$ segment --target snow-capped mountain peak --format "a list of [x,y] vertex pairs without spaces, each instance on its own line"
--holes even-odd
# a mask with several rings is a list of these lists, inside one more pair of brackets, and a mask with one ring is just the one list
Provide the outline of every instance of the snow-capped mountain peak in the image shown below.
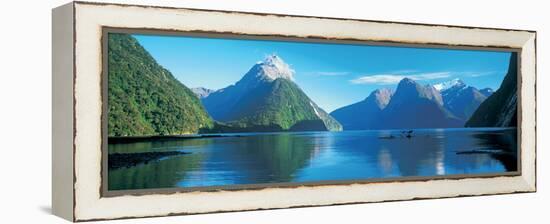
[[293,78],[295,71],[287,64],[282,60],[282,58],[274,54],[268,56],[262,61],[257,64],[260,68],[258,74],[261,78],[265,78],[272,81],[278,78],[284,78],[289,80],[293,80]]
[[253,88],[260,84],[267,82],[271,82],[275,80],[280,78],[289,80],[294,82],[294,70],[290,68],[290,66],[283,61],[279,56],[273,54],[268,56],[262,61],[258,62],[244,75],[242,79],[238,81],[235,85],[244,88]]
[[455,78],[455,79],[440,83],[433,85],[433,86],[436,90],[441,91],[449,89],[455,87],[464,87],[466,86],[464,82],[460,79],[459,78]]

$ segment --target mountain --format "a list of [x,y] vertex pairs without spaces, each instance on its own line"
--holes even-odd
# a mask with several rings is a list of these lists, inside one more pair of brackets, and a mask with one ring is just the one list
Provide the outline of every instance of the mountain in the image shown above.
[[200,99],[206,98],[207,96],[213,92],[215,92],[215,90],[208,89],[203,87],[197,87],[195,88],[191,88],[191,91]]
[[444,107],[448,110],[454,115],[460,119],[465,123],[470,116],[487,97],[486,95],[476,88],[471,86],[466,85],[462,80],[458,79],[454,79],[450,81],[440,84],[433,85],[436,89],[439,88],[443,99]]
[[250,91],[258,89],[263,85],[271,83],[279,78],[292,81],[294,72],[288,65],[281,61],[278,56],[268,56],[265,60],[254,65],[239,81],[234,84],[210,94],[209,96],[203,99],[203,103],[212,117],[216,120],[221,121],[229,121],[235,119],[234,110],[235,105],[250,96],[246,96],[251,93]]
[[299,87],[293,80],[294,71],[279,56],[271,55],[264,60],[256,64],[236,83],[212,93],[202,101],[209,114],[216,120],[221,122],[221,129],[233,128],[242,131],[277,131],[292,130],[296,131],[317,130],[324,130],[337,131],[342,129],[341,125],[327,113],[313,102]]
[[377,128],[380,124],[379,118],[381,117],[383,111],[388,104],[393,94],[392,89],[378,89],[370,93],[370,95],[362,101],[337,109],[329,114],[342,124],[344,130],[358,130],[373,129]]
[[405,128],[439,128],[462,127],[478,107],[483,102],[492,94],[492,89],[488,88],[482,90],[466,85],[461,79],[454,79],[439,84],[422,86],[411,79],[405,78],[399,83],[395,94],[387,89],[379,89],[372,92],[365,100],[337,109],[330,114],[339,121],[346,130],[384,129]]
[[506,75],[498,90],[495,92],[484,101],[473,114],[467,122],[465,126],[468,127],[517,127],[517,74],[518,70],[517,65],[517,53],[512,53],[510,58],[509,67]]
[[191,90],[181,83],[167,70],[158,64],[154,59],[138,42],[133,36],[125,34],[109,34],[108,45],[108,136],[115,136],[169,135],[174,134],[196,133],[203,129],[213,128],[213,121],[206,112],[199,100]]
[[443,99],[439,91],[431,85],[423,86],[409,78],[405,78],[400,81],[396,90],[388,104],[384,110],[380,119],[380,128],[384,129],[403,128],[440,128],[461,127],[463,123],[460,119],[455,116],[444,107]]

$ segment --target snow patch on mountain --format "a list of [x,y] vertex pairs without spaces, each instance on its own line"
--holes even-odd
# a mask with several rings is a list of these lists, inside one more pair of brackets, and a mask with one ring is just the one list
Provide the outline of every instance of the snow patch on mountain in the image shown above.
[[202,99],[207,97],[212,93],[216,91],[214,90],[209,89],[202,87],[197,87],[195,88],[191,88],[191,91],[200,99]]
[[439,91],[443,91],[454,87],[462,87],[462,88],[466,87],[465,83],[460,79],[458,78],[457,78],[444,82],[436,84],[433,85],[434,88]]
[[386,88],[380,88],[382,89],[378,89],[372,92],[371,93],[365,100],[369,100],[370,99],[369,97],[373,98],[373,99],[378,107],[378,108],[383,109],[386,107],[390,100],[393,94],[394,93],[392,89]]
[[282,78],[290,80],[294,80],[294,76],[295,72],[291,67],[282,60],[282,58],[274,54],[268,56],[262,61],[257,63],[261,68],[258,73],[260,77],[268,79],[270,82],[278,78]]
[[294,70],[287,64],[278,56],[273,54],[268,56],[262,61],[255,64],[238,82],[233,85],[240,91],[244,91],[255,88],[260,85],[267,83],[269,83],[281,78],[291,81],[294,81]]

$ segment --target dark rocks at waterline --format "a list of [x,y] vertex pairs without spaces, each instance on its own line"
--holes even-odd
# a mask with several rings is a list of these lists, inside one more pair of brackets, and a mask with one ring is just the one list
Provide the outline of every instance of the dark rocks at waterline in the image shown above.
[[141,164],[146,164],[152,161],[158,160],[165,157],[181,155],[186,154],[190,154],[189,152],[175,151],[166,151],[162,152],[153,152],[131,153],[115,153],[109,154],[108,159],[108,166],[109,170],[121,168],[126,167],[130,167],[135,166]]
[[414,135],[413,134],[414,130],[403,130],[405,131],[401,131],[399,135],[395,135],[391,134],[387,136],[383,136],[377,137],[380,139],[394,139],[398,137],[410,139],[411,138],[416,136]]
[[230,137],[242,137],[242,135],[229,135],[213,134],[201,135],[203,134],[200,134],[196,135],[175,135],[153,136],[123,136],[109,137],[108,140],[108,144],[129,143],[144,142],[156,140],[168,141],[175,140],[197,139],[202,138],[207,138]]
[[511,154],[502,150],[495,150],[485,149],[487,150],[480,149],[476,149],[478,150],[473,150],[457,151],[456,153],[457,155],[466,154],[464,155],[471,154]]

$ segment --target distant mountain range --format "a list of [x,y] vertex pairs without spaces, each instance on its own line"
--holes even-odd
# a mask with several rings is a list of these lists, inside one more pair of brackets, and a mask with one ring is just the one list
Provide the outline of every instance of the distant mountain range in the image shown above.
[[481,91],[474,87],[466,85],[462,80],[456,79],[433,85],[421,85],[412,79],[404,78],[397,86],[395,92],[388,89],[378,89],[372,92],[365,100],[337,109],[330,114],[341,122],[345,130],[382,129],[409,128],[439,128],[462,127],[468,119],[477,108],[488,96],[492,94],[492,89],[486,88]]

